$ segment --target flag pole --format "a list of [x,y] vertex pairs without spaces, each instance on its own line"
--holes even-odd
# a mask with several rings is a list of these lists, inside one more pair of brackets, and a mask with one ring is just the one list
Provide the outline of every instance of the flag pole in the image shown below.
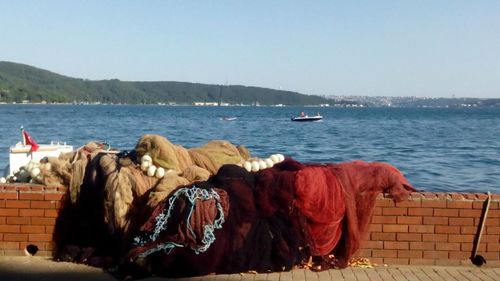
[[22,139],[22,144],[25,145],[26,145],[26,142],[25,137],[23,131],[24,131],[24,127],[22,125],[20,128]]

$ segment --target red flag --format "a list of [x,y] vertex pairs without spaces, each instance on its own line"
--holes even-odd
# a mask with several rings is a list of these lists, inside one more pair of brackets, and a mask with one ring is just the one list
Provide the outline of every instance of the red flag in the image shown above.
[[31,145],[31,151],[34,152],[38,150],[39,146],[36,142],[26,131],[27,130],[23,130],[24,143],[27,145]]

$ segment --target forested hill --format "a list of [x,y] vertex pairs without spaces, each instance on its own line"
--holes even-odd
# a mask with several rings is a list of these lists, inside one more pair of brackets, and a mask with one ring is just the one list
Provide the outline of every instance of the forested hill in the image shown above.
[[122,81],[115,79],[98,81],[72,78],[34,67],[22,64],[0,61],[0,102],[30,102],[35,103],[40,102],[55,103],[88,102],[140,104],[171,103],[180,104],[192,104],[196,102],[208,102],[251,105],[257,103],[261,105],[315,105],[329,103],[327,99],[317,96],[305,95],[295,92],[276,90],[265,88],[227,85],[227,86],[180,82],[134,82]]

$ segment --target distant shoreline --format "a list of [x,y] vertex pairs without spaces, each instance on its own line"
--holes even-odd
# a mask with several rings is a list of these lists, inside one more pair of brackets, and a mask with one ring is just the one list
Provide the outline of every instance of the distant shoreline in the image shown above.
[[153,106],[176,107],[274,107],[278,108],[283,107],[301,107],[324,108],[444,108],[442,109],[451,108],[500,108],[500,102],[496,104],[483,105],[475,103],[454,104],[440,105],[369,105],[353,103],[351,104],[337,104],[305,105],[285,105],[281,104],[275,105],[258,105],[236,104],[226,104],[220,105],[211,103],[203,104],[177,104],[155,103],[142,104],[128,103],[102,103],[98,102],[92,103],[43,103],[45,102],[38,103],[26,102],[18,103],[14,102],[10,103],[6,102],[0,102],[0,106],[5,105],[52,105],[56,106],[61,105],[88,106]]

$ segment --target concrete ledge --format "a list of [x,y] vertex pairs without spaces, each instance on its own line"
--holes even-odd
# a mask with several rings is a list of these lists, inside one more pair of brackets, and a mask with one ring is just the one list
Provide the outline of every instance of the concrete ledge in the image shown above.
[[[421,193],[413,193],[407,202],[394,203],[385,193],[378,196],[369,233],[356,256],[369,258],[373,262],[380,264],[419,265],[456,265],[471,264],[470,260],[482,215],[487,195],[482,193],[442,193],[425,192]],[[37,255],[50,256],[53,249],[52,234],[62,199],[68,190],[64,187],[50,187],[41,185],[19,184],[0,184],[0,255],[12,256],[25,255],[25,248],[31,244],[39,248]],[[487,218],[478,250],[478,254],[482,255],[490,265],[500,265],[500,194],[493,194]]]

